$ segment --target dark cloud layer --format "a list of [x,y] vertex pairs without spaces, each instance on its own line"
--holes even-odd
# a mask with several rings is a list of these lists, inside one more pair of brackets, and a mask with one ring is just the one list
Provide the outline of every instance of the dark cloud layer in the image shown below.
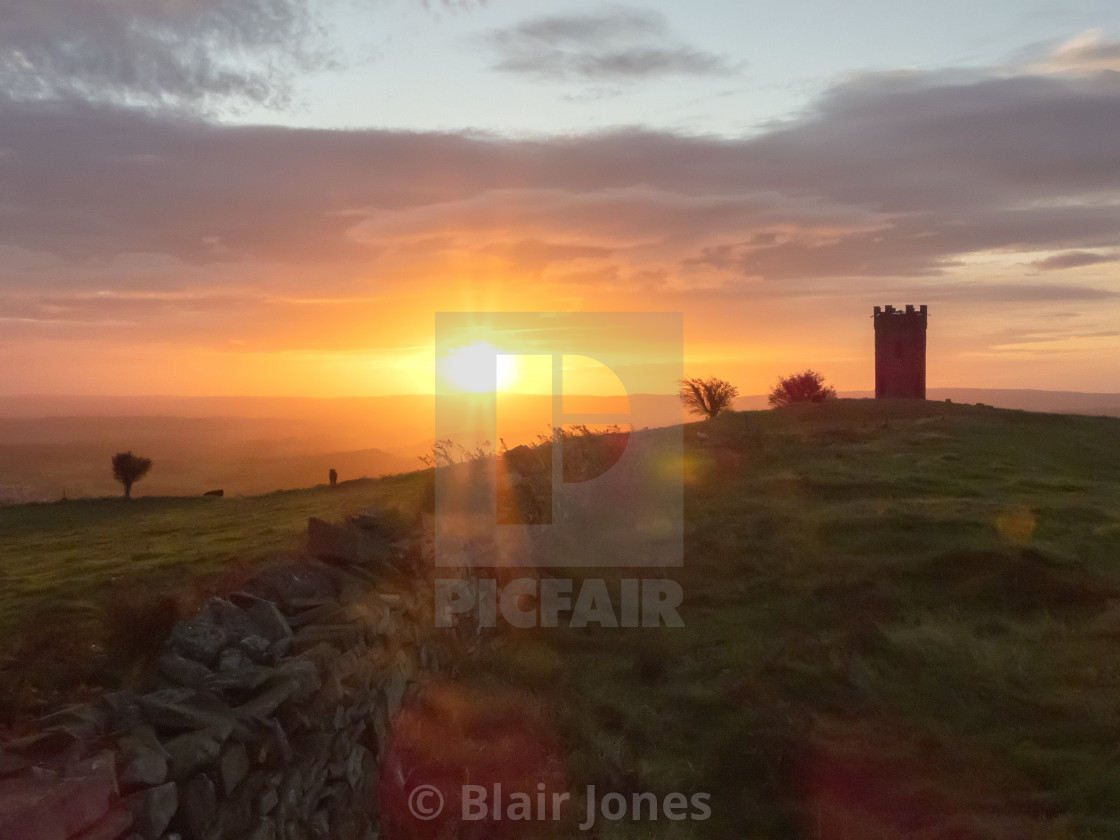
[[35,0],[6,0],[0,15],[0,89],[14,99],[76,99],[148,105],[170,105],[208,108],[247,102],[280,105],[289,99],[293,74],[328,63],[310,5],[302,0]]
[[[52,285],[82,285],[88,264],[137,253],[202,268],[356,265],[391,283],[394,269],[444,253],[494,260],[561,282],[631,284],[644,288],[742,289],[747,281],[766,294],[796,294],[805,284],[835,278],[834,289],[870,278],[909,278],[923,286],[976,253],[1062,252],[1034,262],[1039,270],[1088,266],[1095,250],[1112,253],[1120,239],[1120,148],[1113,129],[1120,124],[1120,78],[1106,73],[1083,77],[919,75],[866,77],[835,88],[803,117],[747,139],[719,139],[635,130],[541,140],[381,131],[326,131],[224,126],[87,104],[7,103],[0,105],[0,249],[53,255]],[[1086,300],[1090,292],[1057,284],[993,287],[991,294],[1010,300]],[[41,287],[43,274],[7,265],[7,289]]]
[[1084,251],[1071,251],[1032,262],[1032,266],[1043,271],[1048,271],[1075,268],[1113,262],[1120,260],[1118,256]]
[[729,74],[735,69],[722,57],[673,42],[663,17],[653,11],[622,8],[603,13],[542,17],[491,33],[486,44],[498,54],[497,70],[551,81],[570,80],[589,82],[628,82],[664,76],[708,76]]

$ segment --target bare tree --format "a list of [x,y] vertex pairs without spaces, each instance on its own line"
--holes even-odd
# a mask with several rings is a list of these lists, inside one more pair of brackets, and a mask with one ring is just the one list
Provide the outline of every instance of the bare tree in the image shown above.
[[124,486],[124,499],[128,501],[131,497],[131,489],[133,484],[144,477],[152,467],[152,459],[136,456],[129,451],[115,454],[112,459],[113,477]]
[[738,389],[727,381],[714,377],[706,379],[698,378],[685,378],[680,381],[680,399],[689,412],[703,415],[709,419],[713,418],[730,407],[734,398],[739,394]]
[[810,369],[803,372],[779,378],[778,382],[772,390],[768,398],[769,406],[778,407],[803,402],[818,403],[837,397],[834,387],[824,385],[824,376]]

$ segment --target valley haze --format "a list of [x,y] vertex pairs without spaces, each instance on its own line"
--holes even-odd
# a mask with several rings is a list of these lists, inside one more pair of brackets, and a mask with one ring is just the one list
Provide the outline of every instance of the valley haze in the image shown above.
[[[407,395],[335,398],[30,395],[0,397],[0,503],[7,504],[117,495],[120,489],[112,477],[108,462],[115,452],[129,450],[154,460],[153,471],[136,486],[137,495],[197,495],[216,488],[232,495],[251,495],[326,483],[328,470],[337,469],[341,480],[407,472],[424,467],[419,457],[432,451],[433,395]],[[930,388],[927,398],[1039,412],[1120,417],[1120,395],[1021,389]],[[544,422],[551,397],[536,395],[506,395],[513,404],[501,427],[506,445],[530,443],[549,430]],[[697,420],[684,414],[676,395],[633,395],[630,402],[660,426]],[[736,410],[766,409],[766,395],[744,395],[735,401]],[[619,407],[611,397],[583,397],[594,406]],[[871,398],[873,391],[840,392],[842,398]],[[472,447],[484,442],[464,439],[457,441]]]

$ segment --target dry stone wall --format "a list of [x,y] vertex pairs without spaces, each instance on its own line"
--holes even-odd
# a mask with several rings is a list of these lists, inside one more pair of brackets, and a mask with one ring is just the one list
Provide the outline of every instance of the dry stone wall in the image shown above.
[[377,772],[396,710],[416,683],[448,667],[464,648],[457,636],[433,627],[431,586],[422,575],[427,547],[419,536],[396,533],[373,515],[337,526],[312,519],[307,553],[267,568],[238,592],[208,601],[195,616],[176,625],[157,659],[149,690],[108,692],[95,702],[64,709],[43,720],[39,734],[0,746],[0,840],[339,840],[377,837]]

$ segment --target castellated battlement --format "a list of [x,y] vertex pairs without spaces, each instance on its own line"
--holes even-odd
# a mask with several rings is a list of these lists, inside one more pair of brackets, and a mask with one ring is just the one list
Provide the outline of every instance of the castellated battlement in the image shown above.
[[913,305],[906,305],[904,310],[898,309],[891,305],[887,305],[884,307],[874,306],[874,316],[876,320],[876,327],[878,330],[880,316],[902,316],[907,315],[912,316],[917,315],[922,319],[923,325],[928,315],[928,305],[920,305],[917,310]]
[[904,310],[888,305],[884,307],[875,306],[873,314],[875,333],[875,398],[909,398],[924,399],[926,388],[926,338],[928,307],[923,305],[916,309],[913,305],[907,305]]

